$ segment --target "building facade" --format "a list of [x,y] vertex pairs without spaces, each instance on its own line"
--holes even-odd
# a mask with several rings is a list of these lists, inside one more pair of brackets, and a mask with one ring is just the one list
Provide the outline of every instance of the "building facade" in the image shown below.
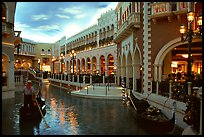
[[36,46],[36,54],[35,58],[36,62],[35,67],[36,68],[39,70],[45,71],[49,71],[50,73],[51,69],[51,65],[52,53],[52,44],[48,43],[37,43]]
[[[183,74],[180,79],[174,78],[175,81],[185,81],[185,75],[187,72],[187,65],[188,59],[184,56],[188,54],[188,41],[183,43],[181,40],[181,35],[179,32],[179,26],[184,23],[188,27],[187,14],[190,11],[194,11],[198,17],[202,12],[202,3],[198,2],[119,2],[115,10],[106,11],[98,20],[98,24],[94,25],[67,39],[64,37],[52,45],[56,52],[52,54],[57,56],[53,58],[54,73],[65,72],[69,74],[83,74],[94,75],[96,72],[107,77],[113,74],[117,77],[117,84],[120,85],[123,80],[126,88],[131,88],[135,91],[148,94],[152,92],[159,93],[159,83],[168,77],[169,74],[177,75],[178,72]],[[192,54],[192,72],[196,75],[202,75],[202,38],[194,38],[192,44],[191,50]],[[197,27],[195,18],[193,25],[194,30]],[[75,57],[71,56],[73,51]]]
[[[59,66],[58,72],[65,72],[65,71],[69,74],[73,74],[92,75],[96,75],[97,72],[100,75],[109,76],[116,73],[117,59],[117,46],[113,41],[114,35],[116,32],[116,19],[115,12],[114,10],[110,10],[103,14],[98,20],[98,24],[94,25],[67,39],[63,38],[55,44],[59,45],[59,48],[56,50],[59,50],[58,55],[60,65]],[[75,58],[71,57],[72,52],[76,53],[75,54]],[[64,57],[62,63],[62,58],[61,53],[63,53]]]
[[[117,6],[114,10],[110,10],[100,16],[97,24],[93,25],[88,28],[69,38],[63,37],[55,43],[38,43],[20,37],[20,31],[14,31],[14,19],[16,2],[2,2],[2,55],[3,99],[10,95],[14,98],[14,90],[15,86],[14,77],[14,70],[33,68],[37,70],[48,71],[52,73],[56,73],[73,74],[72,82],[86,83],[85,77],[82,82],[79,77],[75,80],[74,76],[86,76],[91,77],[97,75],[104,77],[102,83],[106,83],[105,78],[115,77],[115,82],[118,86],[123,84],[127,88],[133,89],[134,93],[138,93],[139,96],[148,95],[155,92],[154,96],[148,96],[150,102],[156,103],[155,106],[164,102],[164,98],[157,95],[162,91],[158,85],[171,74],[173,76],[181,73],[180,78],[176,76],[173,78],[174,82],[178,82],[182,83],[185,79],[185,75],[188,70],[188,58],[185,56],[189,53],[188,45],[188,41],[182,42],[178,27],[182,24],[189,26],[187,19],[187,12],[194,11],[197,16],[202,14],[202,2],[119,2]],[[191,62],[192,66],[191,71],[196,75],[202,75],[202,37],[193,37],[191,47]],[[184,114],[183,110],[186,104],[180,101],[178,108],[178,122],[183,127],[187,126],[181,121]],[[198,18],[196,17],[192,23],[192,28],[196,31]],[[170,104],[173,99],[169,94],[167,105],[167,109],[171,107]]]
[[15,71],[18,71],[19,69],[28,70],[30,68],[34,68],[35,64],[36,60],[35,62],[36,50],[36,42],[33,41],[28,39],[22,38],[21,37],[21,42],[19,46],[15,48],[14,55],[15,59],[15,63],[14,65]]
[[[123,78],[127,87],[130,88],[131,85],[134,91],[139,91],[145,93],[150,93],[153,91],[152,86],[152,81],[159,83],[164,79],[168,77],[168,74],[177,74],[180,70],[183,74],[187,72],[187,58],[181,56],[188,54],[188,40],[184,43],[181,42],[181,35],[179,32],[179,25],[184,24],[188,27],[187,14],[190,11],[194,11],[198,17],[202,12],[202,4],[198,2],[122,2],[118,4],[115,10],[117,15],[117,32],[114,40],[117,44],[118,48],[118,76]],[[202,74],[202,61],[201,57],[202,53],[202,38],[195,38],[191,48],[193,61],[192,64],[192,71],[196,74]],[[193,24],[193,28],[197,28],[197,26],[194,20]],[[171,66],[176,62],[176,68]],[[129,83],[133,83],[132,85]],[[156,90],[158,91],[158,87]]]
[[[134,92],[138,97],[147,98],[151,104],[160,108],[165,104],[165,108],[163,107],[169,116],[172,102],[178,100],[173,90],[170,90],[170,82],[163,86],[163,82],[171,76],[174,84],[182,84],[187,81],[186,78],[186,74],[188,71],[188,59],[186,56],[189,52],[189,45],[188,41],[182,42],[179,28],[183,23],[188,29],[189,24],[187,18],[187,13],[191,11],[195,12],[196,17],[191,24],[194,31],[198,27],[197,23],[199,14],[202,14],[202,2],[119,2],[115,10],[111,10],[103,14],[98,20],[98,24],[92,26],[69,38],[63,38],[53,44],[55,51],[53,55],[57,54],[55,62],[58,67],[56,73],[64,73],[78,75],[87,75],[91,77],[95,75],[100,75],[107,78],[113,74],[117,79],[116,82],[118,86],[124,84],[125,88],[133,89]],[[192,40],[191,49],[191,70],[194,76],[199,75],[202,79],[202,37],[198,37],[194,36]],[[178,104],[177,112],[177,122],[183,129],[187,126],[182,119],[185,114],[182,110],[184,110],[186,105],[186,104],[180,100]],[[168,91],[164,94],[161,86],[166,87]],[[184,92],[188,92],[188,89],[184,89]],[[180,77],[177,76],[181,73]]]
[[15,94],[14,89],[15,89],[14,74],[14,52],[15,46],[16,46],[21,42],[20,35],[20,31],[14,31],[14,19],[16,7],[16,2],[2,2],[2,81],[3,79],[2,88],[2,99],[9,98],[13,98]]

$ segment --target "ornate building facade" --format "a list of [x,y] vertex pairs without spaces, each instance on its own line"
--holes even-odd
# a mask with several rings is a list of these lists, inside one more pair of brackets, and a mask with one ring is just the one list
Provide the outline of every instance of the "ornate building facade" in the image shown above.
[[2,2],[2,81],[3,79],[2,88],[2,99],[9,98],[13,98],[14,96],[15,83],[14,82],[14,52],[15,46],[17,46],[21,41],[20,35],[20,31],[14,31],[14,19],[16,7],[16,2]]
[[[184,75],[187,71],[187,58],[184,57],[188,52],[188,42],[182,43],[181,40],[181,36],[179,32],[179,27],[182,23],[188,26],[187,19],[187,13],[190,11],[194,11],[198,15],[202,13],[202,4],[198,2],[120,2],[117,6],[115,10],[111,10],[103,14],[98,20],[98,24],[94,25],[67,39],[64,37],[52,45],[54,46],[55,52],[55,62],[52,68],[56,68],[55,73],[64,72],[78,74],[89,74],[94,75],[97,71],[100,75],[109,76],[112,74],[117,75],[117,82],[120,86],[123,79],[125,86],[139,92],[144,93],[159,92],[158,85],[163,80],[168,77],[169,74],[182,72],[182,80],[184,80]],[[192,67],[192,71],[196,74],[202,74],[202,61],[201,57],[202,53],[201,38],[193,38],[192,54],[193,58]],[[192,26],[196,29],[196,18]],[[71,57],[73,50],[75,54],[75,58]],[[153,82],[156,83],[156,87],[154,88]]]
[[16,72],[17,71],[20,69],[28,70],[30,67],[34,67],[35,63],[36,49],[36,42],[23,38],[20,39],[22,39],[20,43],[20,46],[15,48],[14,54],[15,58],[15,62],[14,66]]
[[[61,54],[62,52],[64,56],[64,60],[63,64],[61,61],[58,62],[60,67],[57,72],[64,72],[78,74],[84,74],[93,75],[97,73],[98,71],[99,75],[110,76],[111,74],[115,74],[116,70],[117,62],[117,45],[113,42],[114,36],[116,32],[116,19],[115,12],[114,10],[110,10],[103,14],[98,20],[98,25],[94,25],[67,39],[63,38],[54,44],[60,46],[60,48],[54,48],[59,51],[58,54],[58,58],[60,61]],[[76,53],[75,59],[72,59],[71,55],[74,50],[75,55]]]
[[[198,15],[202,14],[202,3],[198,2],[119,2],[115,10],[111,10],[101,16],[98,20],[98,24],[92,26],[69,38],[63,38],[52,45],[57,52],[56,67],[59,66],[56,73],[65,72],[69,74],[82,75],[87,75],[91,76],[97,74],[108,77],[112,74],[117,78],[117,84],[119,85],[123,84],[127,88],[133,89],[134,93],[140,97],[147,98],[155,106],[162,107],[162,104],[166,103],[165,111],[170,112],[171,105],[175,98],[172,97],[172,94],[168,88],[166,98],[162,97],[164,90],[159,86],[170,75],[177,75],[177,73],[182,73],[181,78],[175,77],[174,76],[173,81],[181,84],[186,81],[185,76],[188,71],[188,58],[185,58],[189,51],[188,46],[188,41],[182,42],[179,27],[183,24],[189,26],[187,19],[187,13],[192,10],[196,16],[192,23],[192,26],[195,31],[197,27]],[[191,70],[194,75],[202,75],[202,37],[193,37],[192,41],[191,52],[192,59],[191,62],[192,66]],[[184,114],[181,110],[185,108],[185,103],[179,102],[178,106],[177,121],[181,127],[185,127],[187,125],[181,120]]]

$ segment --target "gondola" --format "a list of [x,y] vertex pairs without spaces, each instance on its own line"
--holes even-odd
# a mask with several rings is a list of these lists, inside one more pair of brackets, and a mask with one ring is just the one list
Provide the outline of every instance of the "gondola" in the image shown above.
[[143,99],[140,100],[135,97],[132,92],[130,92],[130,96],[128,96],[128,98],[132,107],[134,108],[134,115],[136,119],[141,126],[142,127],[153,134],[169,134],[173,133],[175,126],[175,109],[176,105],[174,101],[173,105],[174,105],[172,117],[170,120],[160,109],[159,109],[150,105],[147,100]]
[[45,100],[42,96],[40,91],[36,94],[38,95],[33,94],[32,100],[33,98],[33,106],[30,106],[30,107],[22,105],[19,110],[20,120],[21,122],[30,120],[35,121],[41,121],[42,117],[46,114],[46,107]]

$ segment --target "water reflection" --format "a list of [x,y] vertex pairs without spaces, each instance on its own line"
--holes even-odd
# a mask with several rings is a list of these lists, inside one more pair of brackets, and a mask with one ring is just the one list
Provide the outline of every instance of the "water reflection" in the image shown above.
[[72,135],[77,135],[78,133],[78,128],[79,126],[76,115],[74,112],[75,111],[71,111],[69,112],[68,113],[68,118],[70,126],[70,130]]
[[[8,109],[3,108],[2,115],[2,133],[8,135],[71,135],[145,135],[150,134],[145,132],[142,128],[138,126],[132,115],[132,109],[126,105],[122,104],[122,100],[113,100],[93,99],[78,97],[71,95],[65,90],[60,89],[49,85],[45,85],[41,87],[41,92],[46,101],[46,113],[43,119],[37,123],[19,123],[19,116],[18,111],[23,101],[22,93],[16,93],[16,99],[11,99],[3,101],[2,107],[8,106]],[[49,128],[46,126],[48,124]]]

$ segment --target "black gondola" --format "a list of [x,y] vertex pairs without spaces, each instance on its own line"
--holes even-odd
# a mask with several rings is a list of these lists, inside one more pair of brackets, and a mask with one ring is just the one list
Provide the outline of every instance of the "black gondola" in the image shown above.
[[29,107],[27,106],[22,105],[20,109],[19,108],[20,120],[21,122],[24,121],[32,120],[37,121],[41,121],[42,117],[46,114],[46,109],[45,100],[42,96],[40,90],[37,95],[34,95],[33,93],[33,105]]
[[136,111],[134,111],[134,115],[139,124],[146,130],[153,134],[169,134],[173,133],[175,126],[175,112],[176,102],[172,104],[174,105],[172,117],[170,120],[160,109],[149,105],[148,101],[144,100],[145,99],[140,100],[135,97],[132,92],[130,92],[130,96],[128,96],[129,101],[130,99],[131,105]]

